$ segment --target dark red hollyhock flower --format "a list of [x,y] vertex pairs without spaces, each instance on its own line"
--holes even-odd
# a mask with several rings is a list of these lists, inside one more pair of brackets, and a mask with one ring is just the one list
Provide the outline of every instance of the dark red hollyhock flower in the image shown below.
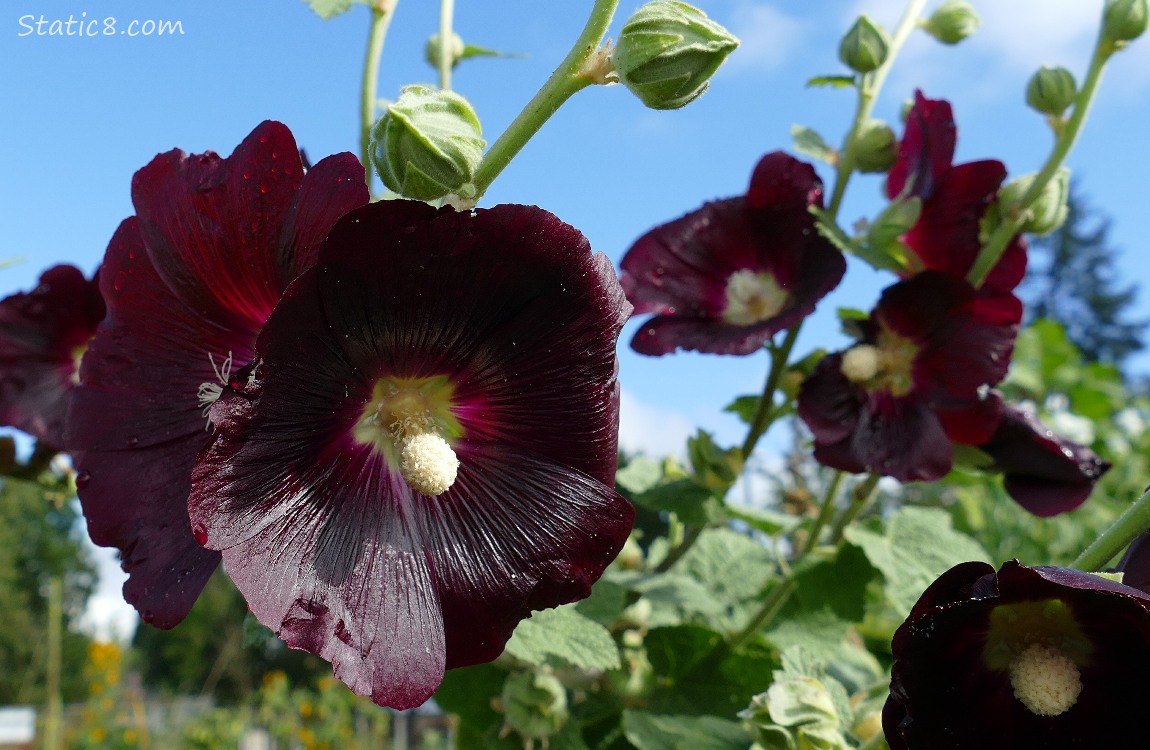
[[1033,514],[1047,517],[1074,510],[1087,499],[1097,480],[1112,466],[1089,448],[1056,434],[1029,412],[1008,404],[993,438],[978,447],[994,459],[992,469],[1004,474],[1004,487],[1013,499]]
[[827,466],[853,472],[872,471],[904,481],[935,480],[946,474],[952,466],[952,442],[976,445],[991,439],[1001,414],[1002,400],[990,387],[1005,377],[1016,335],[1020,304],[1013,295],[979,296],[964,280],[940,271],[926,271],[886,289],[869,319],[861,324],[863,338],[856,347],[825,357],[803,384],[798,399],[798,413],[814,434],[816,459]]
[[701,209],[646,233],[628,251],[621,263],[623,287],[637,314],[652,313],[656,316],[644,322],[631,343],[633,350],[646,355],[662,355],[681,349],[720,354],[748,354],[756,351],[777,332],[794,325],[812,312],[816,303],[839,283],[846,269],[842,254],[816,231],[810,205],[822,206],[822,185],[811,166],[778,151],[764,156],[754,169],[748,195],[705,204]]
[[621,548],[633,523],[633,507],[612,489],[617,453],[618,399],[616,340],[630,310],[609,262],[574,229],[539,208],[508,205],[462,213],[408,201],[386,201],[355,210],[334,226],[315,267],[293,282],[258,337],[255,367],[239,374],[210,411],[216,438],[195,466],[189,509],[195,533],[208,548],[222,551],[225,567],[257,618],[291,646],[321,655],[354,691],[397,710],[419,705],[437,689],[445,669],[488,661],[499,655],[517,623],[532,611],[581,599]]
[[211,152],[191,156],[177,149],[160,155],[133,176],[132,195],[137,214],[121,223],[107,250],[99,282],[109,310],[86,354],[70,412],[70,447],[75,450],[78,492],[94,543],[120,548],[122,565],[129,574],[124,597],[154,626],[169,628],[181,622],[219,561],[219,553],[203,549],[192,536],[186,502],[195,458],[211,441],[205,409],[231,374],[251,362],[257,333],[289,281],[314,262],[318,245],[339,216],[369,200],[362,167],[351,153],[329,156],[304,175],[294,137],[284,125],[267,121],[255,129],[226,160]]
[[[980,223],[1006,176],[1005,166],[995,159],[953,165],[956,131],[951,105],[943,100],[931,100],[916,92],[914,105],[909,112],[897,159],[889,173],[886,188],[888,198],[913,197],[923,200],[921,214],[915,226],[901,238],[915,255],[911,260],[920,269],[940,270],[966,278],[981,248]],[[1010,293],[1024,277],[1027,260],[1025,239],[1020,235],[1013,239],[981,288],[987,294]]]
[[64,426],[69,396],[75,386],[79,361],[106,310],[95,278],[87,280],[79,269],[69,265],[57,265],[43,272],[35,289],[12,295],[0,301],[0,424],[16,427],[52,448],[64,449]]
[[933,750],[1144,747],[1145,743],[1145,684],[1150,665],[1150,595],[1096,575],[1058,567],[1027,567],[1010,560],[996,573],[991,565],[979,562],[962,563],[945,573],[928,588],[894,635],[891,694],[883,710],[883,727],[891,750]]

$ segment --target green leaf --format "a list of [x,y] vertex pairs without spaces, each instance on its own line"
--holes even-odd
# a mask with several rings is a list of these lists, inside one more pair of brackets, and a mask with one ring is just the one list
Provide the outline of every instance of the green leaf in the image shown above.
[[602,577],[594,586],[589,597],[576,603],[575,607],[578,613],[595,621],[604,626],[608,626],[614,623],[622,613],[627,604],[627,591],[624,587],[613,581]]
[[367,2],[365,0],[305,0],[314,12],[326,21],[349,10],[354,4]]
[[623,728],[626,738],[639,750],[747,750],[752,742],[740,723],[711,716],[692,716],[656,715],[634,710],[625,710],[623,714]]
[[870,563],[883,574],[886,584],[885,590],[888,599],[905,616],[924,591],[938,576],[958,563],[968,561],[988,561],[988,555],[978,542],[953,528],[951,516],[944,510],[932,508],[903,507],[892,515],[883,534],[861,527],[847,528],[846,540],[862,549]]
[[651,625],[675,624],[700,616],[709,623],[721,617],[724,607],[703,584],[691,577],[674,573],[631,576],[630,581],[620,581],[639,594],[653,607],[647,622]]
[[631,460],[616,472],[615,483],[628,494],[637,495],[646,492],[657,486],[664,478],[662,463],[646,456],[640,455]]
[[812,77],[805,84],[809,87],[820,87],[843,88],[852,87],[856,85],[856,78],[852,75],[824,75]]
[[511,656],[534,665],[541,665],[554,662],[584,669],[614,669],[620,666],[618,649],[609,631],[593,620],[579,613],[573,605],[565,605],[554,609],[537,612],[519,624],[507,645],[506,652]]
[[758,409],[762,397],[755,395],[746,395],[738,397],[723,409],[724,412],[735,414],[740,420],[749,425],[751,424]]
[[747,524],[752,528],[769,536],[775,536],[781,533],[788,533],[798,527],[803,521],[801,517],[776,511],[744,506],[728,506],[726,510],[727,514],[730,518]]
[[695,578],[718,600],[731,607],[755,598],[762,592],[771,576],[774,564],[774,557],[762,544],[746,535],[727,529],[713,529],[702,533],[696,543],[678,563],[678,570]]
[[482,664],[447,671],[434,697],[438,705],[446,712],[457,716],[462,724],[477,735],[481,735],[489,729],[502,724],[503,716],[492,708],[492,700],[500,695],[508,672],[489,664]]
[[712,491],[690,479],[679,479],[655,487],[631,498],[634,503],[650,510],[671,512],[675,514],[682,523],[689,525],[707,525],[721,521],[725,518],[722,502],[713,495]]
[[793,147],[796,152],[833,165],[837,158],[837,151],[831,146],[814,130],[806,126],[796,124],[791,126],[790,133],[793,140]]

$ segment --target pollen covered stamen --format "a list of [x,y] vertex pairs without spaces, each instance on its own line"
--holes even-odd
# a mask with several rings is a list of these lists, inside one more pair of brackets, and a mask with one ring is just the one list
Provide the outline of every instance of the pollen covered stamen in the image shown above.
[[434,432],[417,432],[403,435],[398,440],[400,451],[400,470],[403,477],[413,489],[430,497],[435,497],[447,491],[454,483],[457,476],[459,461],[455,453],[446,440]]
[[218,366],[215,362],[214,358],[209,351],[208,358],[218,382],[207,382],[201,383],[197,390],[197,399],[203,417],[208,420],[204,430],[211,429],[211,421],[209,415],[210,408],[219,398],[222,394],[224,386],[228,384],[233,365],[233,354],[229,351],[228,355]]
[[723,313],[724,320],[735,325],[751,325],[765,321],[775,316],[783,310],[789,300],[789,294],[777,284],[772,276],[746,269],[733,272],[727,280],[726,290],[726,306]]
[[1070,709],[1076,702],[1083,687],[1080,672],[1075,662],[1055,648],[1041,643],[1033,643],[1012,659],[1009,668],[1010,681],[1016,697],[1032,712],[1041,716],[1056,716]]
[[873,379],[879,372],[881,365],[881,356],[879,351],[875,346],[867,344],[861,344],[846,351],[843,355],[841,365],[841,372],[848,380],[854,383],[862,383]]

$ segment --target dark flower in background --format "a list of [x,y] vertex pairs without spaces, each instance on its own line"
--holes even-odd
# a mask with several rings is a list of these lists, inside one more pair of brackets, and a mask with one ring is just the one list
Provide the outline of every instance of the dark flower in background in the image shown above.
[[962,563],[942,575],[925,592],[894,636],[891,693],[883,712],[884,732],[892,750],[1143,747],[1145,743],[1145,683],[1150,664],[1150,597],[1138,590],[1092,574],[1056,567],[1027,567],[1011,560],[996,573],[990,565],[978,562]]
[[77,381],[78,362],[106,311],[96,279],[88,280],[79,269],[69,265],[57,265],[43,272],[36,288],[28,292],[14,294],[0,301],[0,424],[16,427],[53,448],[65,448],[64,426],[69,397]]
[[[909,112],[897,159],[888,176],[886,191],[889,199],[916,197],[922,200],[921,213],[916,224],[901,238],[913,253],[912,263],[922,270],[941,270],[963,278],[969,273],[981,248],[981,222],[1006,176],[1005,166],[995,159],[953,165],[956,130],[951,105],[943,100],[931,100],[916,92],[914,105]],[[1020,234],[1014,238],[980,289],[983,294],[1003,294],[1011,292],[1022,280],[1026,267],[1026,243]]]
[[639,353],[658,356],[682,349],[721,354],[752,354],[777,332],[794,325],[812,312],[816,303],[839,283],[847,267],[841,253],[816,231],[809,206],[822,206],[822,185],[812,167],[779,151],[765,155],[755,168],[747,195],[709,203],[693,213],[649,231],[630,248],[621,263],[623,287],[637,314],[655,314],[641,325],[630,346]]
[[321,251],[318,264],[291,285],[259,335],[254,366],[238,374],[210,411],[216,439],[196,464],[189,508],[195,535],[209,548],[222,551],[225,567],[257,618],[293,647],[322,655],[354,691],[399,710],[421,704],[437,689],[445,669],[492,660],[501,653],[516,624],[532,611],[583,598],[629,536],[634,509],[613,490],[618,429],[617,336],[630,311],[610,264],[576,230],[539,208],[507,205],[463,214],[410,201],[384,201],[353,211],[335,226]]
[[68,447],[74,451],[78,492],[94,543],[120,548],[122,565],[129,575],[123,594],[148,623],[170,628],[182,620],[220,560],[219,553],[203,549],[192,536],[186,509],[193,462],[212,439],[204,411],[232,374],[251,361],[257,333],[289,281],[314,262],[319,243],[340,215],[368,201],[363,169],[353,155],[344,153],[322,160],[304,175],[294,138],[284,125],[267,121],[255,129],[226,160],[211,152],[191,156],[177,149],[160,155],[133,176],[132,196],[137,215],[122,222],[107,249],[99,283],[109,309],[86,353],[69,415]]
[[993,438],[978,447],[994,459],[991,469],[1004,474],[1004,487],[1013,499],[1030,512],[1043,518],[1074,510],[1087,499],[1098,480],[1112,466],[1089,448],[1056,434],[1029,412],[1008,404]]
[[1014,295],[979,297],[966,281],[943,272],[926,271],[886,289],[869,319],[861,322],[862,341],[851,349],[824,357],[804,383],[798,397],[797,412],[814,434],[816,460],[825,465],[851,472],[871,471],[905,481],[941,479],[952,467],[952,442],[976,445],[990,440],[1001,416],[1002,400],[990,387],[1005,377],[1013,348],[1021,305]]

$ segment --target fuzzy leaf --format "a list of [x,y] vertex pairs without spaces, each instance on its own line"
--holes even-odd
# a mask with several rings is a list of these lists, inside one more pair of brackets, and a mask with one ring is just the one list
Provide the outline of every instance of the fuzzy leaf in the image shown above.
[[614,669],[620,666],[618,649],[610,633],[606,628],[578,612],[573,605],[565,605],[557,608],[534,613],[531,618],[521,622],[507,644],[506,651],[509,655],[534,665],[543,665],[557,660],[563,664],[586,669]]
[[346,12],[355,4],[365,2],[365,0],[305,0],[314,12],[326,21],[336,16]]
[[837,151],[829,144],[814,130],[806,126],[796,124],[791,126],[790,133],[793,140],[793,147],[796,152],[827,163],[833,164],[837,158]]
[[747,750],[752,743],[740,723],[711,716],[690,716],[658,715],[632,710],[623,711],[623,729],[627,740],[640,750]]

